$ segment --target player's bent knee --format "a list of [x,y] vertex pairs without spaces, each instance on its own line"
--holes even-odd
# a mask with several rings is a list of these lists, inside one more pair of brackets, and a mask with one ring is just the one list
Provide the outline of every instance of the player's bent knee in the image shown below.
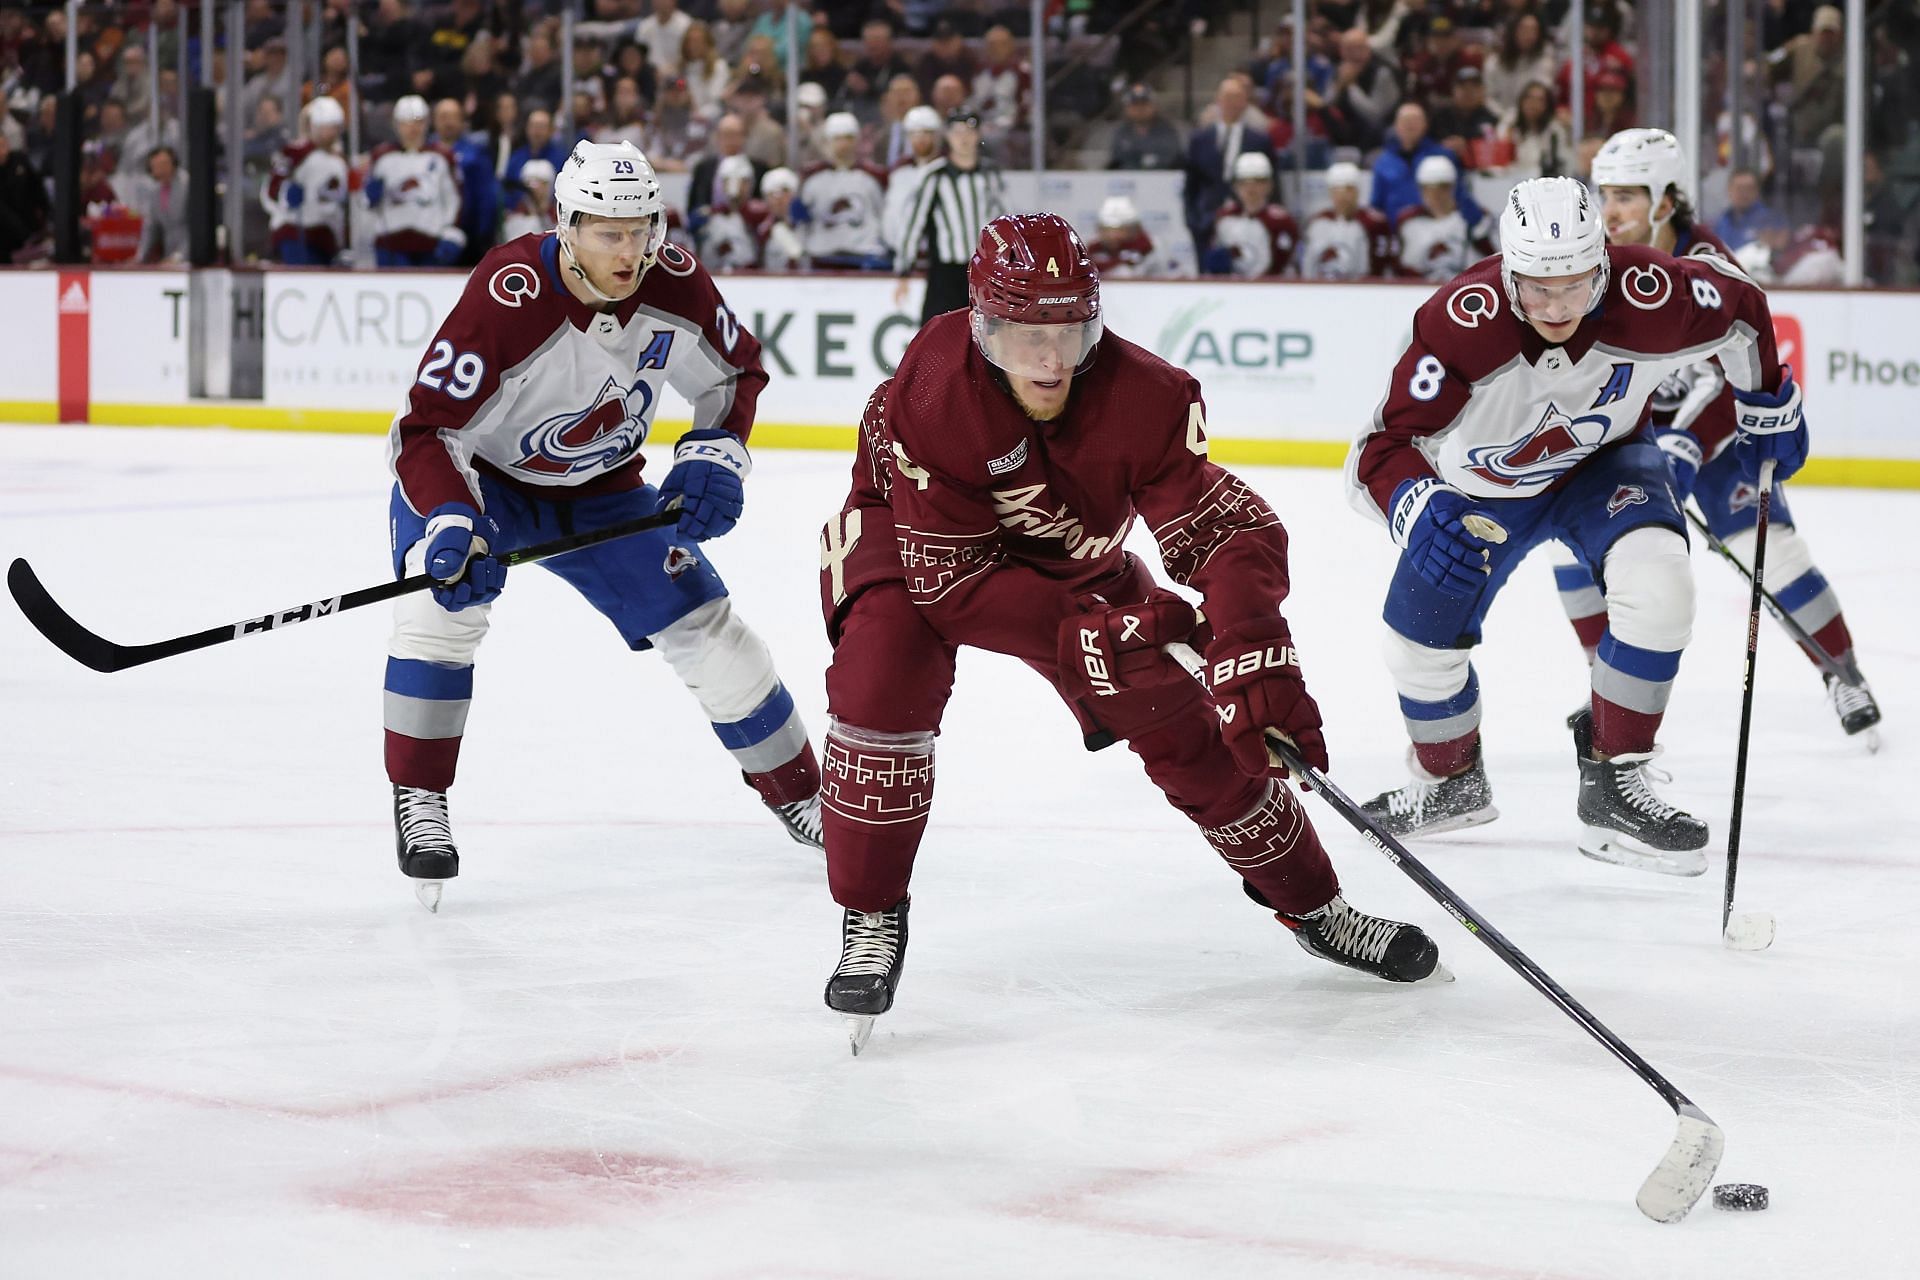
[[1464,649],[1436,648],[1420,644],[1388,628],[1383,646],[1385,659],[1400,696],[1418,701],[1433,702],[1443,701],[1461,692],[1466,687],[1470,666],[1470,651]]
[[758,635],[732,611],[729,598],[723,597],[704,604],[648,638],[713,720],[728,723],[742,719],[760,707],[779,684],[770,653]]
[[[487,630],[491,605],[472,606],[456,612],[441,607],[427,591],[418,591],[395,598],[394,629],[389,641],[389,653],[392,657],[460,666],[471,665]],[[424,572],[424,541],[411,547],[404,562],[408,575]]]
[[1660,652],[1674,652],[1685,648],[1690,639],[1695,609],[1695,586],[1685,539],[1673,530],[1650,526],[1632,530],[1613,544],[1606,554],[1605,569],[1609,630],[1615,639],[1638,648]]
[[[1793,526],[1769,524],[1765,571],[1766,586],[1776,591],[1798,579],[1815,568],[1808,545]],[[1725,539],[1725,545],[1749,567],[1753,562],[1757,536],[1756,529],[1746,529]]]

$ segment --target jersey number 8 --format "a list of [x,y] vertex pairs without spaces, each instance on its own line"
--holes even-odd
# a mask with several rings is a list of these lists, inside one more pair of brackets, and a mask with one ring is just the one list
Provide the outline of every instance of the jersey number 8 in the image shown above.
[[1422,356],[1416,364],[1408,385],[1408,393],[1421,402],[1432,401],[1440,392],[1446,371],[1441,362],[1434,356],[1430,354]]
[[436,391],[444,390],[457,400],[470,399],[477,391],[484,372],[484,362],[475,352],[456,353],[451,343],[443,339],[435,343],[417,378],[418,383]]

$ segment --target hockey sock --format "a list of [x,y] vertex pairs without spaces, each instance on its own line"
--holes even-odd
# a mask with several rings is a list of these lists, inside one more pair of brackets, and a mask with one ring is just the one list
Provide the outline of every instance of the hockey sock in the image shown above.
[[1607,626],[1606,603],[1595,580],[1583,564],[1574,563],[1554,565],[1555,580],[1561,603],[1589,661],[1594,659],[1597,647]]
[[388,657],[384,688],[385,761],[389,778],[394,784],[444,792],[452,786],[473,686],[473,666]]
[[1435,701],[1425,701],[1401,695],[1399,700],[1405,723],[1420,767],[1435,778],[1452,777],[1472,765],[1479,749],[1481,710],[1476,672],[1468,665],[1465,685],[1454,695]]
[[1291,790],[1278,779],[1270,779],[1260,800],[1251,811],[1235,821],[1201,829],[1201,833],[1226,862],[1276,910],[1300,916],[1326,905],[1339,890],[1338,879],[1315,831]]
[[885,733],[833,721],[826,736],[821,789],[824,839],[830,889],[834,900],[847,909],[869,913],[886,911],[906,897],[914,860],[929,818],[934,779],[934,740],[931,732]]
[[771,770],[745,773],[746,780],[760,795],[764,803],[773,806],[789,804],[811,798],[821,788],[821,772],[811,744],[807,743],[792,759]]
[[1609,631],[1601,640],[1592,669],[1593,750],[1601,758],[1652,751],[1668,700],[1682,652],[1642,649],[1619,640]]

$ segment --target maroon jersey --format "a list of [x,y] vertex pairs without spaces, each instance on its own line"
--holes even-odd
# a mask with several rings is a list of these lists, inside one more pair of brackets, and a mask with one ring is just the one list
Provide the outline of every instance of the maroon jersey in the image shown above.
[[1133,234],[1116,246],[1110,246],[1104,239],[1096,237],[1087,247],[1090,260],[1102,278],[1123,278],[1143,274],[1155,257],[1155,244],[1143,229],[1137,228]]
[[1302,277],[1317,280],[1340,280],[1394,275],[1399,251],[1393,229],[1383,213],[1361,204],[1350,218],[1342,218],[1331,208],[1323,210],[1310,218],[1298,252]]
[[[1271,507],[1237,477],[1208,461],[1203,400],[1193,377],[1109,332],[1091,368],[1076,376],[1067,408],[1051,422],[1030,421],[972,340],[968,310],[936,317],[913,339],[893,379],[868,405],[884,414],[884,430],[864,435],[848,510],[886,494],[898,556],[891,572],[904,578],[910,597],[948,641],[1007,652],[1050,670],[1056,661],[1057,624],[1084,609],[1086,596],[1105,592],[1111,600],[1141,600],[1153,589],[1149,573],[1121,546],[1136,517],[1146,519],[1172,580],[1202,591],[1208,618],[1218,629],[1274,616],[1288,589],[1285,533]],[[849,551],[841,568],[857,582],[870,570]],[[862,513],[862,541],[873,536]]]
[[[1703,457],[1711,458],[1732,439],[1735,428],[1735,401],[1717,362],[1706,362],[1680,375],[1692,388],[1676,420],[1673,413],[1656,408],[1650,416],[1656,427],[1679,426],[1692,432],[1699,441]],[[1674,255],[1688,257],[1712,254],[1730,263],[1734,261],[1733,253],[1713,230],[1696,221],[1677,237]]]
[[1398,486],[1408,481],[1433,476],[1477,498],[1526,498],[1556,488],[1587,458],[1638,429],[1652,393],[1667,375],[1717,355],[1732,385],[1774,393],[1783,381],[1765,294],[1735,267],[1711,255],[1678,259],[1645,246],[1608,246],[1611,273],[1602,306],[1586,317],[1567,343],[1552,347],[1509,309],[1498,257],[1487,258],[1438,290],[1415,315],[1412,342],[1397,363],[1383,405],[1348,457],[1350,496],[1359,509],[1384,520]]
[[1291,265],[1298,233],[1294,217],[1281,205],[1271,202],[1258,210],[1246,210],[1237,198],[1229,198],[1216,214],[1213,245],[1227,250],[1232,258],[1234,275],[1246,277],[1278,276]]

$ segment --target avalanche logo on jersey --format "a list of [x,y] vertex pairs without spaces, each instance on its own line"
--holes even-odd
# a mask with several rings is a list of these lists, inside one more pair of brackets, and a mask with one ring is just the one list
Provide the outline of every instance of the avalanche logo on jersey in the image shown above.
[[642,445],[649,431],[654,392],[646,381],[638,380],[629,391],[609,376],[590,407],[581,412],[556,415],[535,426],[521,439],[522,459],[514,464],[515,469],[542,477],[559,477],[612,467],[626,460]]
[[1520,441],[1469,449],[1465,469],[1485,482],[1504,489],[1543,486],[1571,469],[1603,443],[1612,424],[1605,416],[1591,415],[1570,419],[1550,401],[1542,418],[1529,435]]
[[1618,486],[1607,503],[1607,511],[1609,520],[1630,506],[1649,502],[1646,492],[1642,486],[1622,484]]

